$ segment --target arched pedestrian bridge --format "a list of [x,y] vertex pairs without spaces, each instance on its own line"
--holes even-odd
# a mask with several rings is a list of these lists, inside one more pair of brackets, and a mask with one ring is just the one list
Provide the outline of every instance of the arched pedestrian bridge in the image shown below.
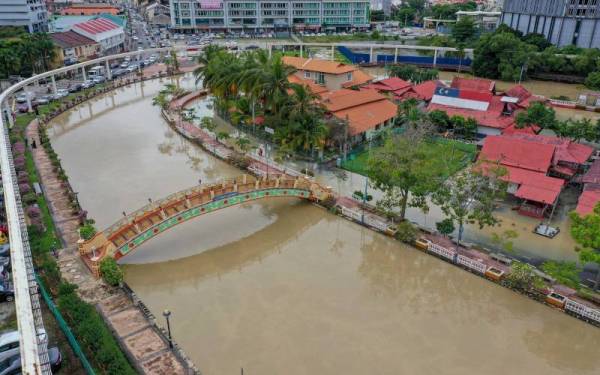
[[163,199],[155,201],[124,217],[108,228],[87,241],[79,240],[79,252],[88,267],[97,276],[100,261],[106,257],[111,257],[119,259],[129,254],[145,242],[179,224],[202,215],[224,208],[264,198],[289,197],[296,197],[313,201],[322,201],[328,199],[332,196],[331,190],[303,177],[292,178],[287,176],[257,179],[249,175],[244,175],[236,178],[217,183],[196,186],[173,194]]

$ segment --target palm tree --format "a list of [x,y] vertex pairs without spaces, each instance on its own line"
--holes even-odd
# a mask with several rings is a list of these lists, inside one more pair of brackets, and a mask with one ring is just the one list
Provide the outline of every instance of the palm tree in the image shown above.
[[169,104],[169,102],[166,97],[166,96],[163,92],[159,92],[159,94],[153,98],[152,104],[155,106],[159,106],[163,110],[167,108]]

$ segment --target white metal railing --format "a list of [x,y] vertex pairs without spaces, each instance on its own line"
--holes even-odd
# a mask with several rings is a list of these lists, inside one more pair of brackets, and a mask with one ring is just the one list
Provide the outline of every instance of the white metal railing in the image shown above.
[[[421,50],[430,51],[453,52],[460,51],[456,48],[452,47],[428,46],[393,44],[365,43],[342,42],[338,43],[316,43],[307,42],[309,43],[299,42],[275,42],[267,44],[268,49],[279,46],[292,46],[325,47],[340,47],[365,48],[388,49]],[[465,52],[463,53],[472,54],[475,49],[466,48],[462,50]]]
[[487,269],[487,265],[484,263],[459,254],[456,259],[456,263],[463,265],[480,273],[483,274],[485,273]]
[[455,260],[456,253],[455,251],[441,246],[434,243],[430,242],[428,248],[428,250],[443,257],[453,261]]
[[570,311],[584,317],[594,321],[600,324],[600,311],[596,309],[591,308],[585,305],[575,301],[567,298],[565,306],[565,310]]
[[35,280],[25,221],[13,163],[12,154],[7,125],[5,124],[4,113],[8,99],[17,91],[40,80],[101,63],[130,56],[141,55],[145,53],[177,51],[186,50],[189,46],[159,48],[116,54],[60,68],[33,76],[17,83],[0,93],[0,127],[0,162],[11,251],[12,276],[18,327],[20,334],[20,350],[23,373],[28,375],[51,374],[47,351],[47,346],[45,342],[38,343],[37,336],[37,329],[44,327],[40,308],[39,297]]

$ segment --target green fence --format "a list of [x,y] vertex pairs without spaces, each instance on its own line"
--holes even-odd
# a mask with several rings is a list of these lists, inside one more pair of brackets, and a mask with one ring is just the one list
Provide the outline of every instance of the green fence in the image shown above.
[[95,375],[95,372],[70,329],[68,325],[65,321],[60,312],[52,300],[36,273],[36,279],[44,300],[57,321],[59,326],[65,335],[73,351],[80,360],[85,371],[90,375]]

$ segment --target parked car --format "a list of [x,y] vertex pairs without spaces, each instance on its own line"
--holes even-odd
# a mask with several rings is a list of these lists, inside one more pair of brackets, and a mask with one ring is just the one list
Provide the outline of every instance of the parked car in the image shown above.
[[[21,374],[21,362],[20,353],[0,360],[0,375],[10,375]],[[60,369],[62,362],[62,356],[59,349],[57,347],[53,347],[48,349],[48,353],[50,365],[52,372],[56,372]]]
[[[29,107],[27,103],[19,103],[17,106],[17,111],[20,113],[26,113],[29,111]],[[34,100],[31,104],[33,110],[34,109],[38,106],[38,105]]]
[[95,86],[95,82],[93,80],[89,80],[89,79],[82,83],[82,88],[87,89],[92,87]]
[[10,255],[10,243],[6,243],[1,245],[0,246],[0,256],[5,257],[11,256]]
[[69,92],[72,93],[78,92],[82,90],[83,89],[83,85],[80,83],[77,83],[70,85],[68,89]]
[[122,63],[121,63],[119,67],[123,69],[125,69],[129,66],[129,62],[124,62]]
[[98,75],[92,79],[94,83],[98,84],[102,83],[106,81],[106,78],[104,76]]
[[31,92],[22,92],[24,93],[20,93],[16,98],[17,103],[26,103],[27,101],[28,96],[30,100],[36,99],[35,98],[35,93]]
[[0,257],[0,266],[2,266],[6,267],[10,266],[10,257]]
[[127,69],[128,72],[132,72],[136,71],[139,67],[137,64],[134,64],[130,65]]
[[50,95],[45,95],[38,97],[34,102],[38,105],[43,105],[47,104],[52,100],[52,96]]
[[14,299],[14,291],[12,287],[7,286],[3,285],[5,283],[0,283],[0,301],[4,302],[12,302]]
[[58,100],[63,98],[69,95],[69,91],[65,89],[58,89],[56,93],[53,95],[53,99]]

